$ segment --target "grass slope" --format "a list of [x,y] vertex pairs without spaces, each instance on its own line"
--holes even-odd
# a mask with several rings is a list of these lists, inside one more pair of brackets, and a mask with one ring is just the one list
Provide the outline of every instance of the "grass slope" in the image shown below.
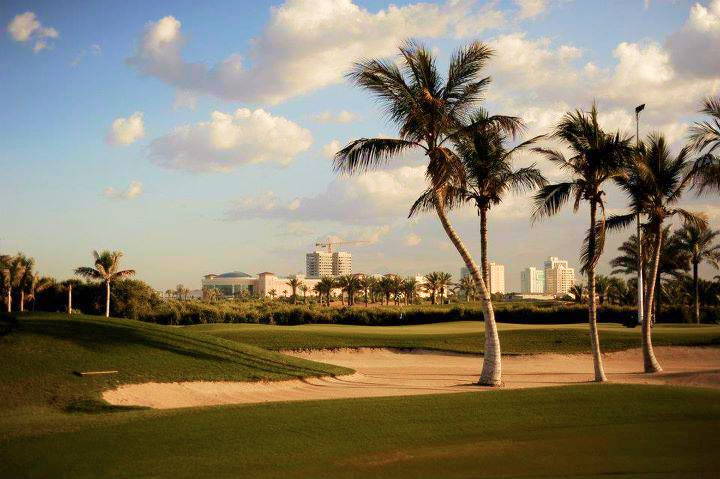
[[55,422],[0,439],[0,477],[29,477],[334,477],[609,477],[716,477],[720,469],[720,434],[720,391],[652,386],[607,385],[582,385],[560,388],[406,397],[282,403],[168,411],[132,411],[109,415],[82,415],[84,424],[68,424],[67,416]]
[[[295,326],[278,326],[251,324],[207,324],[190,326],[186,328],[242,343],[252,344],[270,350],[295,349],[315,349],[345,347],[382,347],[417,348],[463,352],[481,353],[484,346],[484,323],[471,321],[394,327],[333,325],[320,324]],[[500,338],[504,354],[517,354],[551,352],[562,353],[575,353],[590,352],[587,325],[582,324],[564,325],[521,325],[500,323]],[[702,346],[720,345],[720,326],[693,326],[680,324],[676,325],[656,325],[653,335],[654,345]],[[600,329],[602,350],[608,352],[640,347],[640,328],[629,329],[615,324],[601,324]]]
[[[179,328],[173,328],[135,321],[86,316],[74,316],[69,320],[65,314],[30,313],[17,316],[16,321],[0,321],[0,373],[0,408],[52,405],[63,407],[90,407],[102,390],[125,383],[185,381],[194,380],[274,380],[332,374],[346,374],[351,371],[344,368],[288,357],[280,354]],[[118,374],[107,376],[78,377],[76,371],[119,370]]]

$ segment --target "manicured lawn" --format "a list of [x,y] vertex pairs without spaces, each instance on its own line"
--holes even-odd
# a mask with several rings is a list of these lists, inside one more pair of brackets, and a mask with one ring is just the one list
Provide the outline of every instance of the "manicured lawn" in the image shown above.
[[[319,324],[295,326],[278,326],[251,324],[210,324],[189,326],[185,329],[203,332],[215,336],[272,350],[295,349],[312,349],[346,347],[380,347],[419,348],[463,352],[481,353],[484,345],[484,322],[466,321],[409,326],[359,326]],[[574,353],[589,352],[589,339],[586,324],[558,325],[522,325],[500,323],[500,337],[505,354],[539,353],[543,352]],[[696,326],[680,324],[676,325],[656,325],[654,333],[654,344],[659,345],[720,345],[720,326]],[[629,329],[617,324],[602,324],[600,328],[603,351],[615,351],[640,347],[640,327]]]
[[167,411],[131,411],[112,414],[76,414],[39,420],[33,429],[26,429],[0,439],[0,477],[8,477],[360,477],[654,477],[716,477],[720,470],[720,434],[720,391],[650,386],[606,385],[583,385],[560,388],[423,396],[267,404]]
[[[332,374],[346,374],[351,371],[344,368],[297,359],[255,347],[178,328],[167,327],[130,320],[110,319],[93,316],[74,316],[70,320],[63,314],[33,313],[21,315],[14,322],[0,321],[0,398],[0,411],[20,407],[53,405],[61,408],[94,407],[101,391],[122,383],[136,383],[154,381],[211,380],[274,380]],[[117,375],[80,377],[74,372],[118,370]]]

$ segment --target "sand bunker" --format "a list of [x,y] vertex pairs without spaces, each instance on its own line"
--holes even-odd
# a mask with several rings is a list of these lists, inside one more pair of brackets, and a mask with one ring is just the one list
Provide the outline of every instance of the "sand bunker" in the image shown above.
[[[345,366],[356,370],[355,374],[335,378],[329,377],[272,382],[203,382],[151,383],[127,385],[104,392],[103,398],[113,405],[138,405],[161,409],[226,404],[389,396],[464,392],[490,389],[475,385],[482,366],[482,356],[416,351],[411,352],[385,349],[343,349],[305,352],[290,352],[286,354],[322,362]],[[665,371],[656,375],[642,374],[641,350],[637,349],[604,355],[604,364],[610,381],[624,383],[671,384],[720,388],[720,348],[658,347],[656,353]],[[553,386],[589,382],[592,378],[592,360],[589,354],[568,355],[550,354],[503,357],[504,388],[520,388]]]

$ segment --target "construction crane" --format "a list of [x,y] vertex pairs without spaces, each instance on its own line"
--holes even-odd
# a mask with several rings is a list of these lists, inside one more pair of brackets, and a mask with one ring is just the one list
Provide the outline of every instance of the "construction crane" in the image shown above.
[[314,243],[316,247],[320,247],[327,248],[327,253],[331,254],[333,252],[332,249],[334,245],[353,244],[357,244],[370,243],[366,240],[350,240],[348,241],[331,241]]

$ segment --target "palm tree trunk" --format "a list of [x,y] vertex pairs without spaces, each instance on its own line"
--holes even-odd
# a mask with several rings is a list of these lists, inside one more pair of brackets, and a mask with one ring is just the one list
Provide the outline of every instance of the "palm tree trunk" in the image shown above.
[[489,267],[487,251],[487,209],[481,207],[480,211],[481,235],[481,256],[482,276],[489,291],[492,292],[492,286],[490,282]]
[[699,262],[693,260],[693,276],[694,298],[694,317],[696,324],[700,324],[700,319],[699,288],[699,281],[698,270]]
[[7,295],[6,305],[7,307],[7,312],[10,313],[12,312],[12,288],[8,286]]
[[72,314],[72,285],[70,285],[68,289],[68,303],[67,310],[68,314]]
[[106,281],[106,310],[105,315],[108,319],[110,315],[110,281]]
[[[607,378],[604,371],[601,353],[599,335],[597,325],[597,307],[595,294],[596,290],[595,263],[589,265],[587,272],[588,277],[589,311],[589,324],[591,344],[595,377],[595,382],[606,382]],[[591,200],[591,211],[590,232],[588,242],[588,250],[593,256],[596,248],[596,225],[597,203]]]
[[648,282],[648,290],[645,307],[646,316],[642,326],[642,342],[644,369],[646,373],[662,372],[662,369],[654,354],[652,342],[652,325],[654,318],[650,307],[653,303],[655,291],[656,278],[658,274],[661,247],[662,243],[662,226],[660,222],[654,228],[652,268]]
[[19,310],[20,312],[24,312],[24,306],[25,298],[24,291],[25,290],[21,289],[20,294],[20,305]]
[[437,193],[435,204],[437,214],[444,229],[449,238],[456,248],[470,272],[473,278],[480,288],[482,297],[482,309],[485,325],[485,344],[483,366],[479,381],[479,385],[498,386],[502,384],[501,350],[491,297],[484,281],[473,259],[449,221]]

